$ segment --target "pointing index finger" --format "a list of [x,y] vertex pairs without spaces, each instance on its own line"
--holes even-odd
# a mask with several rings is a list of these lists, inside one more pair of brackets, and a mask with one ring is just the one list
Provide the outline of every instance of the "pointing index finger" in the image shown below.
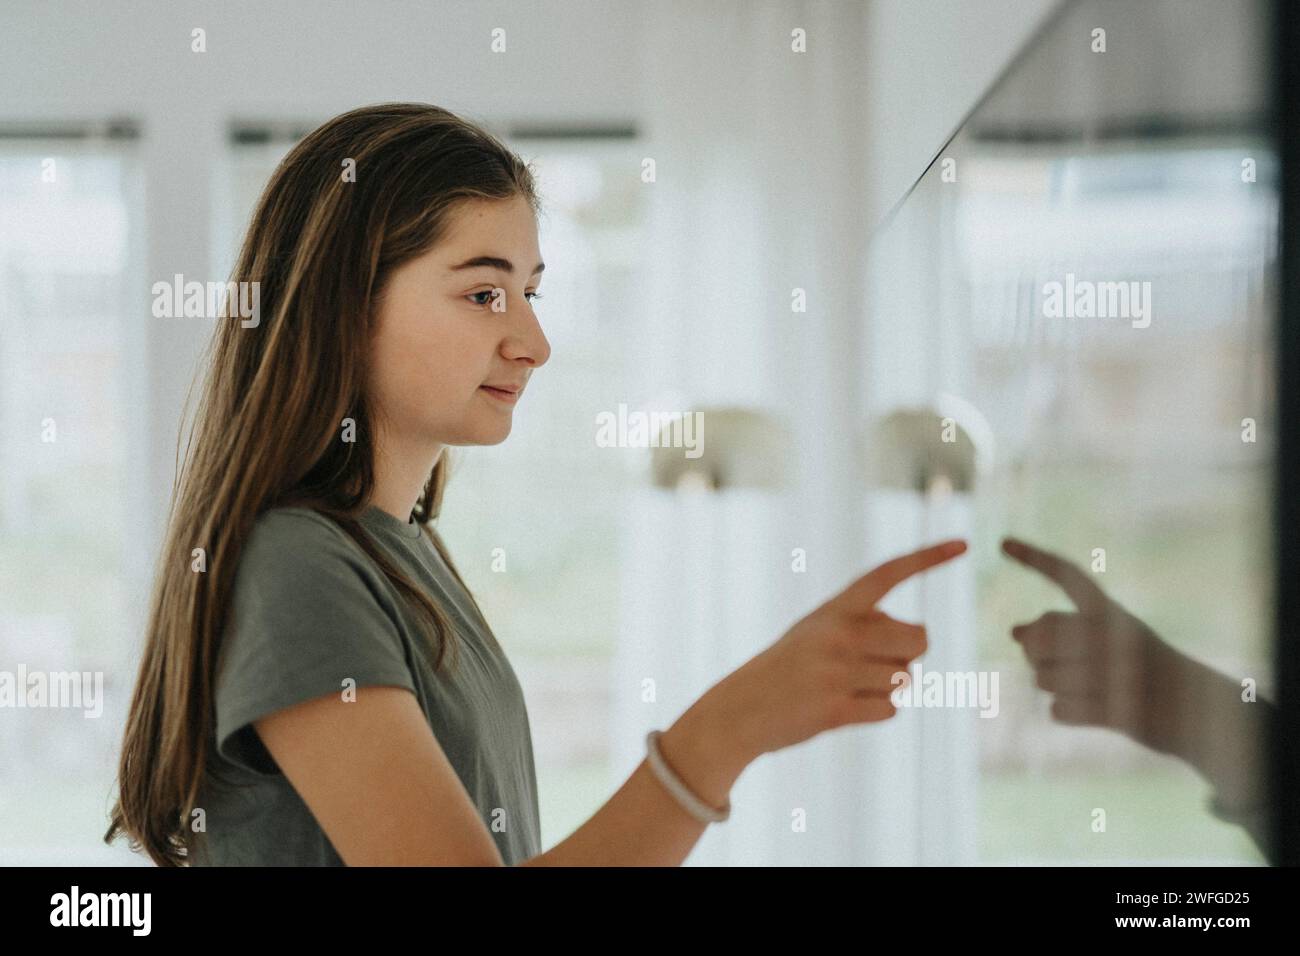
[[966,552],[966,543],[959,539],[953,539],[887,561],[853,582],[840,596],[848,605],[849,611],[867,613],[894,587],[913,576]]
[[1044,551],[1015,538],[1006,538],[1003,542],[1003,551],[1014,559],[1039,572],[1060,586],[1078,609],[1086,614],[1100,610],[1105,606],[1107,599],[1100,587],[1080,568],[1057,555]]

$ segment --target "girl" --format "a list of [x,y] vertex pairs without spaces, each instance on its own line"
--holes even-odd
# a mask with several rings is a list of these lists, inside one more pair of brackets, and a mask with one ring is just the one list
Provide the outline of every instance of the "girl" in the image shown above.
[[678,865],[710,821],[726,819],[731,784],[754,758],[835,727],[892,717],[892,676],[925,650],[924,628],[888,618],[874,606],[890,587],[965,550],[957,540],[887,562],[797,623],[783,638],[711,688],[670,727],[647,737],[647,758],[591,820],[553,848],[541,852],[531,732],[520,685],[435,529],[447,475],[446,446],[499,444],[510,432],[513,408],[551,351],[531,305],[543,270],[535,223],[540,206],[528,166],[489,133],[443,109],[418,103],[356,108],[328,122],[297,144],[275,171],[257,206],[231,281],[258,282],[261,321],[219,323],[199,412],[180,472],[152,602],[149,632],[124,736],[117,799],[105,841],[124,834],[158,864]]

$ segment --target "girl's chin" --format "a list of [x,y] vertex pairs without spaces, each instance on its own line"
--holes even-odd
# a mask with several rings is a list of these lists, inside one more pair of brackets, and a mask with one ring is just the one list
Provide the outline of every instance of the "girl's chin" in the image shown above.
[[501,443],[509,436],[511,429],[511,420],[508,414],[497,423],[475,429],[473,433],[474,439],[466,444],[487,445],[493,445]]
[[509,435],[511,430],[511,420],[507,417],[495,422],[477,421],[459,430],[453,436],[449,436],[444,426],[436,436],[426,432],[429,441],[433,441],[444,447],[460,447],[501,444]]

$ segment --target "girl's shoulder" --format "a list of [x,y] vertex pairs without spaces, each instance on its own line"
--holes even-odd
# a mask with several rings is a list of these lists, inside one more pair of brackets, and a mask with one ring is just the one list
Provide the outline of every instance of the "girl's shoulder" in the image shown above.
[[281,505],[269,508],[259,513],[256,519],[254,527],[273,527],[279,530],[295,529],[305,534],[304,528],[308,525],[340,532],[337,524],[331,519],[315,509],[302,505]]
[[266,537],[279,537],[320,539],[324,538],[352,540],[341,526],[326,514],[304,505],[282,505],[268,508],[257,515],[252,531]]
[[294,505],[274,507],[259,513],[241,548],[240,564],[245,573],[283,572],[289,568],[300,569],[307,567],[346,564],[360,570],[369,570],[370,563],[364,551],[344,529],[329,517],[309,507]]

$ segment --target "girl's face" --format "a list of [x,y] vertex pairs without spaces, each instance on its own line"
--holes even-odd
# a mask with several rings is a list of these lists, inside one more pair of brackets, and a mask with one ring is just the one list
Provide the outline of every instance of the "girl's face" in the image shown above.
[[[410,447],[498,444],[509,435],[515,403],[526,400],[521,391],[534,370],[546,362],[551,350],[531,305],[542,271],[535,217],[527,201],[521,197],[507,200],[468,200],[458,208],[444,242],[392,272],[381,304],[371,353],[371,388],[388,436]],[[521,390],[513,398],[487,386]]]

